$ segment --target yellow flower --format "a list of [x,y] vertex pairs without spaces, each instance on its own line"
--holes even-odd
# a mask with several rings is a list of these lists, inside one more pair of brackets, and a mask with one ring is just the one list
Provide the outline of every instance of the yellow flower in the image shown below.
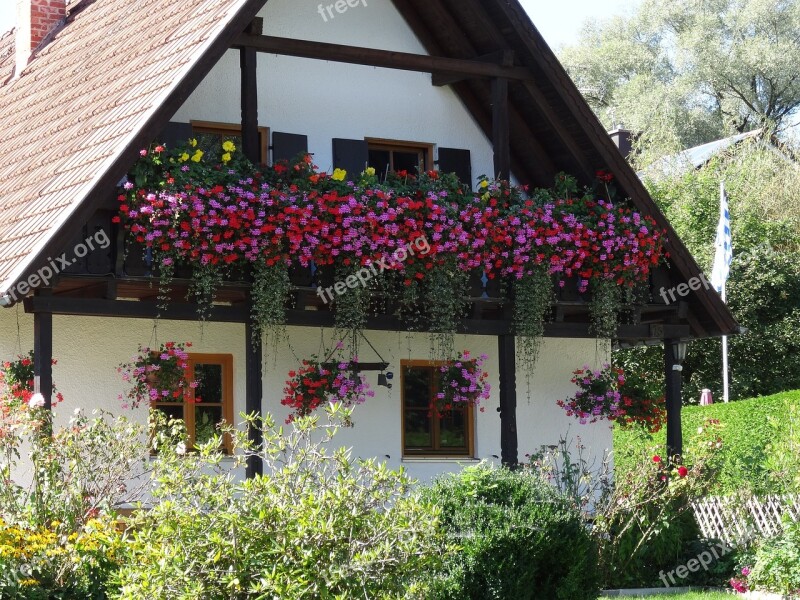
[[365,173],[366,175],[371,177],[375,175],[376,171],[374,167],[368,167],[365,171]]
[[200,162],[204,154],[204,152],[203,151],[198,149],[193,155],[190,159],[194,162]]
[[223,154],[221,158],[223,162],[223,163],[227,164],[232,158],[230,152],[227,152]]
[[193,139],[190,139],[189,143],[193,148],[197,146],[198,143],[196,139],[192,138]]
[[483,189],[485,189],[487,188],[489,184],[487,180],[482,180],[480,183],[480,187]]
[[336,181],[344,181],[346,177],[347,173],[345,170],[337,168],[334,171],[331,178]]
[[228,140],[223,143],[222,147],[225,152],[228,153],[232,152],[236,150],[236,147],[232,141]]
[[190,156],[189,154],[184,152],[179,158],[180,163],[181,162],[185,162],[189,160]]

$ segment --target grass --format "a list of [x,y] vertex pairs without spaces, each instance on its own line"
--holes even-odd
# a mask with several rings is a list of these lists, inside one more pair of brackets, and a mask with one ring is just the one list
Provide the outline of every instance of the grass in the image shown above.
[[[730,594],[720,592],[689,592],[689,593],[666,595],[654,595],[643,597],[646,598],[668,600],[730,600],[734,597]],[[599,600],[618,600],[626,598],[634,598],[630,596],[625,597],[603,598]]]

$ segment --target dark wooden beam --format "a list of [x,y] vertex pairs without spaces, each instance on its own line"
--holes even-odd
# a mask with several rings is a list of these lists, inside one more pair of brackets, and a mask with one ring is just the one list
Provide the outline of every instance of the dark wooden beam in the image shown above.
[[[245,361],[246,373],[245,377],[246,391],[246,404],[245,411],[247,415],[256,417],[256,423],[250,423],[248,427],[248,439],[255,449],[260,451],[263,445],[263,439],[261,419],[263,415],[262,405],[263,385],[263,342],[261,336],[255,333],[252,321],[248,320],[245,329],[245,350],[246,356]],[[263,474],[263,462],[259,456],[252,455],[247,457],[246,470],[246,477],[250,479]]]
[[[487,54],[476,57],[470,60],[495,64],[502,64],[509,66],[513,66],[513,51],[500,50]],[[441,87],[454,84],[470,77],[460,74],[446,73],[434,73],[432,77],[432,82],[434,86]],[[510,52],[511,60],[507,61]]]
[[683,442],[681,416],[682,404],[682,389],[681,368],[674,355],[674,347],[679,341],[675,339],[664,339],[665,393],[667,419],[667,454],[670,459],[683,453]]
[[468,59],[459,59],[350,46],[321,42],[269,36],[258,36],[243,34],[235,39],[232,46],[242,48],[252,48],[260,52],[314,59],[417,72],[455,74],[467,77],[484,78],[501,77],[512,80],[532,80],[532,75],[526,68],[496,64]]
[[[159,316],[165,320],[196,321],[198,317],[196,304],[172,303],[162,310],[155,301],[135,301],[41,295],[28,298],[23,302],[27,313],[48,313],[65,315],[153,319]],[[690,338],[692,333],[688,325],[676,324],[620,325],[617,332],[617,340],[638,341],[661,339],[665,336],[677,338]],[[508,319],[462,319],[458,333],[497,336],[512,333],[512,322]],[[288,310],[287,315],[287,325],[293,326],[334,327],[334,314],[328,311]],[[545,336],[578,339],[590,339],[595,337],[589,332],[588,322],[557,322],[545,324]],[[247,323],[251,316],[246,305],[214,305],[208,320],[214,322]],[[366,329],[377,331],[405,331],[408,325],[401,320],[388,315],[369,317]]]
[[501,335],[498,339],[499,361],[499,406],[501,433],[501,457],[503,465],[512,469],[518,466],[517,404],[516,391],[516,373],[515,336],[511,335]]
[[492,138],[494,157],[494,174],[497,179],[506,181],[510,180],[511,149],[510,144],[510,123],[508,89],[508,80],[495,77],[492,81]]
[[[159,316],[165,320],[194,321],[198,320],[197,305],[181,303],[172,303],[162,310],[156,302],[115,300],[96,298],[55,297],[35,296],[24,300],[25,312],[36,314],[41,312],[64,315],[153,319]],[[216,305],[211,310],[209,320],[215,322],[244,323],[248,321],[249,313],[247,307],[222,306]]]
[[240,50],[241,88],[241,121],[243,153],[250,162],[257,165],[262,163],[258,123],[257,52],[252,47],[245,47]]
[[[53,313],[44,311],[34,314],[34,392],[42,394],[45,400],[45,406],[48,410],[52,408],[52,387],[53,383],[52,370],[53,346]],[[43,298],[49,297],[50,290],[41,290],[36,297]]]

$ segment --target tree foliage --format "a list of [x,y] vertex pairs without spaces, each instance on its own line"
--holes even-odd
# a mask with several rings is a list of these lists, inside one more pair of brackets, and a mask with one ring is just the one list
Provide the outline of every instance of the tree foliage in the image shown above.
[[593,109],[609,129],[619,124],[642,134],[640,146],[662,155],[730,135],[766,126],[780,129],[786,126],[800,105],[800,77],[795,66],[800,62],[800,3],[795,0],[644,0],[637,10],[628,16],[585,25],[577,44],[564,49],[560,58]]
[[[730,337],[731,397],[737,399],[800,388],[800,220],[800,167],[768,144],[752,140],[713,160],[701,169],[647,183],[653,196],[705,273],[710,273],[713,262],[715,232],[719,216],[719,184],[724,181],[729,199],[733,253],[733,261],[727,287],[728,303],[737,321],[748,329],[746,334]],[[720,339],[708,339],[692,343],[683,374],[687,401],[698,402],[701,389],[709,387],[718,399],[722,396]],[[644,369],[656,381],[663,381],[663,361],[660,348],[638,349],[618,353],[616,360],[628,370]]]

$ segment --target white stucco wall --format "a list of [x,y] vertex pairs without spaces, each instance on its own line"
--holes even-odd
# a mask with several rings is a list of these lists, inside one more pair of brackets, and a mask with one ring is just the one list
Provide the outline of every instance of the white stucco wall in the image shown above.
[[[471,149],[473,177],[493,173],[492,145],[449,87],[433,87],[430,74],[416,73],[259,53],[259,124],[275,131],[308,135],[309,152],[314,153],[315,162],[323,171],[332,169],[332,138],[361,139],[368,137],[429,143],[444,147]],[[270,0],[260,14],[264,19],[264,34],[269,35],[425,54],[423,47],[389,0],[369,0],[367,6],[359,5],[325,22],[317,11],[320,2],[309,0]],[[227,53],[171,120],[183,122],[195,120],[233,123],[241,122],[239,52],[234,50]]]
[[[136,353],[138,344],[153,345],[153,322],[146,320],[55,316],[54,321],[54,356],[59,362],[54,368],[54,381],[66,400],[56,411],[56,424],[64,424],[77,406],[89,410],[100,408],[116,414],[133,412],[122,410],[117,396],[126,389],[115,368]],[[571,394],[570,378],[573,370],[585,364],[598,365],[608,358],[607,345],[590,340],[547,339],[531,381],[530,398],[523,375],[518,376],[518,415],[519,455],[521,460],[544,444],[555,444],[562,435],[579,436],[592,453],[598,455],[611,447],[611,429],[606,423],[583,426],[566,416],[554,402]],[[391,467],[405,466],[414,477],[427,480],[439,473],[460,468],[461,461],[446,459],[403,459],[401,443],[400,360],[429,358],[428,336],[381,332],[367,332],[367,336],[396,375],[392,391],[376,386],[377,374],[371,372],[368,377],[376,396],[357,408],[354,415],[355,427],[341,431],[337,443],[352,448],[355,456],[385,458]],[[245,407],[245,334],[243,325],[207,324],[201,329],[198,323],[161,321],[157,327],[157,341],[190,341],[194,352],[232,354],[234,370],[234,411],[237,416]],[[277,353],[266,348],[264,368],[264,409],[283,422],[289,410],[279,404],[288,371],[297,367],[301,358],[320,353],[321,334],[318,328],[287,328],[291,345],[281,344]],[[500,454],[500,435],[497,344],[494,337],[458,336],[455,347],[490,356],[484,367],[489,373],[493,391],[484,412],[476,412],[476,458],[496,461]],[[33,343],[32,317],[15,308],[0,310],[0,359],[9,359],[30,349]],[[378,361],[364,343],[360,358],[365,361]],[[332,331],[325,331],[324,336],[327,348],[335,342]],[[143,422],[146,416],[146,408],[132,413]]]

